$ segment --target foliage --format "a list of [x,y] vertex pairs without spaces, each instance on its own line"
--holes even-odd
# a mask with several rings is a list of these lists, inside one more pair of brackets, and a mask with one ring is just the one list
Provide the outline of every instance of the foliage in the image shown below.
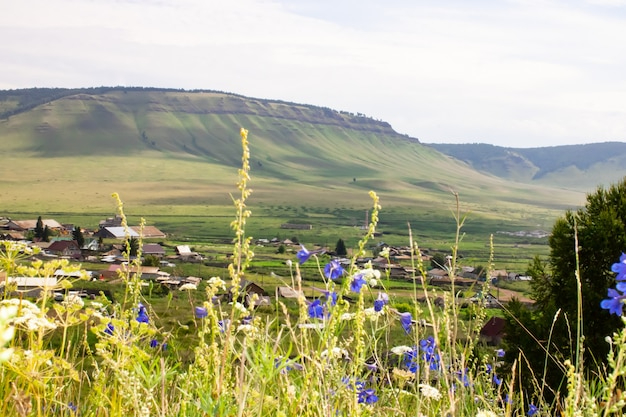
[[73,231],[72,234],[73,238],[77,243],[79,248],[83,248],[85,241],[84,236],[80,227],[79,226],[75,226]]
[[142,264],[143,266],[147,266],[158,267],[160,264],[160,258],[154,255],[147,255],[143,258]]
[[335,248],[335,252],[337,256],[346,256],[348,253],[344,242],[343,239],[339,239],[336,244]]

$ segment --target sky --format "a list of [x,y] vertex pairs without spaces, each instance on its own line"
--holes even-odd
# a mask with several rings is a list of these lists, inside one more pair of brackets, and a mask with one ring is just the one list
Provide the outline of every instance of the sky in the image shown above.
[[0,17],[0,90],[39,87],[78,87],[123,86],[218,90],[246,96],[315,105],[364,115],[390,123],[397,132],[414,137],[425,143],[483,143],[512,147],[536,147],[626,140],[626,0],[137,0],[22,0],[5,2]]

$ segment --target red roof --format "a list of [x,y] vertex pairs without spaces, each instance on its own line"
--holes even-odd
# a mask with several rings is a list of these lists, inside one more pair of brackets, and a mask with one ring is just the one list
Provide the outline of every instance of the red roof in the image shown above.
[[507,321],[501,317],[493,316],[486,322],[480,331],[480,335],[491,337],[501,336],[503,334],[505,325]]

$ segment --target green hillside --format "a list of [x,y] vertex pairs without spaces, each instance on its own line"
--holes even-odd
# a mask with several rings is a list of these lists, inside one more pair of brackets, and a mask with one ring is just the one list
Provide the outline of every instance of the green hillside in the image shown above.
[[379,193],[385,216],[380,221],[388,230],[405,231],[408,222],[425,230],[439,228],[452,232],[450,208],[454,205],[453,191],[459,193],[463,211],[470,211],[475,225],[492,222],[480,232],[550,227],[556,215],[585,201],[583,192],[517,183],[483,173],[393,130],[389,124],[367,117],[321,107],[254,98],[213,91],[188,91],[130,88],[101,88],[76,90],[50,89],[15,90],[0,92],[0,168],[4,213],[59,213],[72,221],[76,215],[112,213],[111,193],[118,191],[129,213],[150,217],[163,216],[205,216],[230,204],[241,159],[240,126],[249,130],[254,211],[267,225],[273,217],[277,228],[281,221],[314,221],[322,223],[324,218],[344,218],[344,225],[360,224],[370,204],[369,189]]
[[599,185],[609,185],[618,181],[626,175],[626,142],[605,142],[599,143],[533,148],[510,148],[478,143],[468,144],[428,144],[427,146],[466,163],[477,170],[511,180],[583,191],[592,191]]

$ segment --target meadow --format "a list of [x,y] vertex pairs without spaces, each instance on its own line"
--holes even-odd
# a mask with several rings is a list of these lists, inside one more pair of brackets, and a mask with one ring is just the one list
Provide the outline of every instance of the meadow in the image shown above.
[[[0,391],[2,415],[31,416],[468,416],[558,415],[568,416],[619,415],[624,405],[618,390],[623,373],[625,334],[621,329],[613,336],[613,347],[605,379],[588,380],[578,360],[561,363],[568,375],[566,395],[548,403],[538,393],[543,389],[541,375],[535,375],[535,391],[521,390],[515,368],[506,376],[501,368],[502,357],[511,353],[480,342],[476,334],[490,313],[480,305],[462,309],[450,294],[455,294],[454,281],[450,292],[442,292],[443,305],[435,306],[432,301],[435,289],[417,282],[400,284],[355,261],[367,252],[378,228],[400,227],[401,222],[381,225],[384,213],[378,193],[369,192],[370,206],[366,230],[349,222],[351,207],[342,207],[341,216],[329,217],[308,208],[286,209],[285,220],[313,213],[307,219],[343,220],[348,224],[331,226],[306,238],[305,246],[279,257],[254,246],[250,230],[263,235],[263,225],[254,223],[256,209],[251,207],[247,131],[241,130],[243,157],[232,201],[231,215],[216,209],[215,216],[227,221],[231,236],[222,228],[192,225],[200,228],[193,241],[206,252],[215,248],[213,240],[231,241],[227,268],[212,269],[206,265],[185,265],[182,272],[212,275],[198,287],[190,286],[177,293],[157,294],[154,286],[145,286],[140,276],[121,272],[113,289],[114,301],[102,298],[86,301],[68,295],[63,302],[52,302],[50,291],[43,290],[39,298],[13,297],[13,288],[5,287],[5,298],[0,304]],[[274,300],[272,305],[256,308],[242,301],[239,284],[245,279],[256,278],[254,261],[258,257],[261,270],[264,286],[285,284],[299,292],[314,282],[324,291],[288,300]],[[31,261],[29,250],[22,244],[2,241],[0,268],[8,274],[48,277],[58,268],[72,269],[67,260]],[[466,228],[481,230],[481,221],[471,224],[458,206],[451,210],[453,221],[447,235],[440,223],[429,238],[449,247],[452,254],[450,270],[452,276],[465,259],[461,250],[467,243],[468,251],[482,252],[479,242],[473,245]],[[344,268],[308,242],[334,241],[340,237],[353,242],[350,265]],[[419,255],[420,240],[407,225],[405,233],[412,251],[411,264],[423,274],[426,268]],[[488,258],[480,260],[492,268],[497,249],[521,249],[513,237],[506,235],[500,247],[487,243]],[[57,290],[96,284],[79,281],[62,280]],[[116,195],[116,209],[127,226],[126,206]],[[233,302],[218,301],[229,286]],[[424,293],[424,304],[416,300]],[[488,280],[482,289],[490,291]]]

